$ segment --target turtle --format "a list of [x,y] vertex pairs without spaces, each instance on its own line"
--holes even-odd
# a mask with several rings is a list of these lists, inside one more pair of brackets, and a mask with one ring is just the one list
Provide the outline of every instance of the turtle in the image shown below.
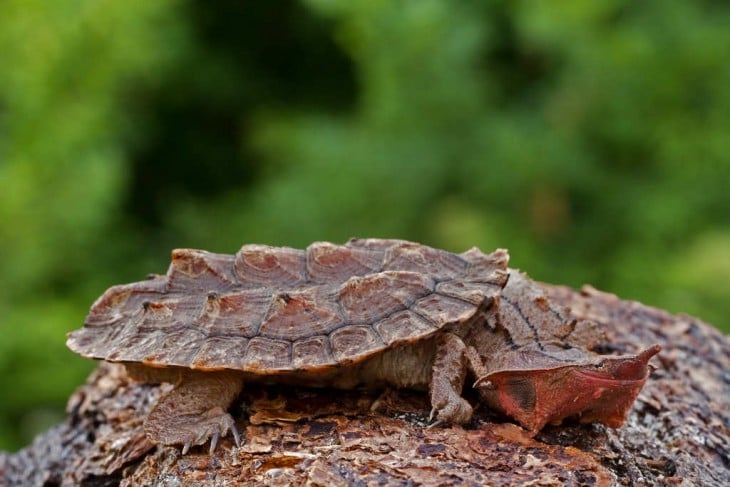
[[123,364],[131,378],[148,383],[171,383],[175,386],[157,402],[144,420],[144,432],[154,444],[183,446],[183,455],[193,446],[209,443],[212,455],[220,438],[231,432],[238,447],[242,442],[229,409],[246,384],[277,384],[344,389],[396,387],[428,391],[432,411],[429,419],[439,423],[464,424],[472,420],[473,406],[461,395],[468,376],[472,378],[480,402],[510,417],[532,433],[568,417],[620,427],[651,369],[647,361],[660,350],[656,345],[636,355],[600,356],[589,349],[600,334],[592,322],[576,320],[550,302],[537,284],[517,270],[508,268],[508,250],[499,249],[487,254],[475,247],[458,254],[403,240],[367,238],[350,240],[343,245],[315,241],[304,250],[247,243],[234,256],[193,249],[175,249],[166,275],[150,274],[145,281],[113,286],[93,303],[82,328],[68,333],[67,347],[84,357]]

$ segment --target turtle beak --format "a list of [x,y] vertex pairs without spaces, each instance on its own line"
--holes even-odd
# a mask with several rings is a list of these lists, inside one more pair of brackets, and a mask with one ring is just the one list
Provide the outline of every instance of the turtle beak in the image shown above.
[[564,418],[575,417],[582,423],[599,422],[611,427],[622,426],[634,401],[653,369],[647,362],[660,351],[660,347],[655,345],[634,356],[612,357],[597,357],[595,363],[529,370],[505,370],[482,377],[475,384],[485,402],[491,407],[511,416],[527,429],[537,432],[548,423],[560,423]]

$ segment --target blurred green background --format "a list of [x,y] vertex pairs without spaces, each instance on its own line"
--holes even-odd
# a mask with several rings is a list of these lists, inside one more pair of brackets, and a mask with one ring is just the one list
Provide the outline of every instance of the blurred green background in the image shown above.
[[719,1],[570,1],[324,0],[259,2],[171,0],[149,2],[5,0],[0,9],[0,449],[16,449],[63,416],[64,401],[95,365],[66,350],[64,333],[80,326],[91,302],[112,284],[139,280],[150,272],[165,272],[172,247],[190,247],[232,253],[247,241],[302,247],[315,240],[342,242],[353,236],[404,237],[451,250],[510,248],[513,264],[541,280],[578,286],[584,283],[675,312],[689,312],[729,331],[730,292],[730,3]]

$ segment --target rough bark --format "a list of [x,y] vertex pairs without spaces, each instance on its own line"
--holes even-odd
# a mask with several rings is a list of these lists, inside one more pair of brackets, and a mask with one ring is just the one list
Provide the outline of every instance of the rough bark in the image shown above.
[[382,394],[268,387],[246,388],[234,413],[244,437],[244,445],[236,450],[230,437],[223,439],[212,457],[204,445],[183,456],[177,448],[152,446],[142,431],[142,419],[169,386],[142,385],[128,379],[120,366],[102,364],[69,399],[67,420],[39,437],[29,446],[14,454],[0,453],[0,485],[14,486],[53,485],[324,485],[730,485],[730,340],[716,329],[690,316],[678,316],[585,287],[580,293],[563,287],[545,286],[552,298],[571,307],[575,317],[595,319],[608,335],[601,353],[630,353],[658,342],[664,349],[654,362],[658,367],[639,396],[625,426],[615,431],[596,424],[548,426],[533,439],[519,427],[479,406],[473,421],[464,427],[428,427],[429,402],[427,393],[388,391]]

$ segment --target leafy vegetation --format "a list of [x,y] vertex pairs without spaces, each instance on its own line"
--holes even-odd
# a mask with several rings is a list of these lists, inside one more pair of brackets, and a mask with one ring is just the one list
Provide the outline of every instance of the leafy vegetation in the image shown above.
[[171,247],[193,247],[231,253],[248,241],[301,247],[314,240],[343,241],[354,235],[407,238],[460,252],[471,246],[510,248],[514,264],[538,279],[577,286],[585,283],[676,312],[688,312],[729,330],[730,232],[730,120],[729,7],[721,1],[488,2],[325,0],[250,3],[171,0],[148,2],[6,0],[0,6],[0,274],[4,286],[0,299],[0,448],[16,449],[60,417],[65,399],[93,366],[64,348],[64,333],[81,325],[86,309],[106,287],[166,269]]

